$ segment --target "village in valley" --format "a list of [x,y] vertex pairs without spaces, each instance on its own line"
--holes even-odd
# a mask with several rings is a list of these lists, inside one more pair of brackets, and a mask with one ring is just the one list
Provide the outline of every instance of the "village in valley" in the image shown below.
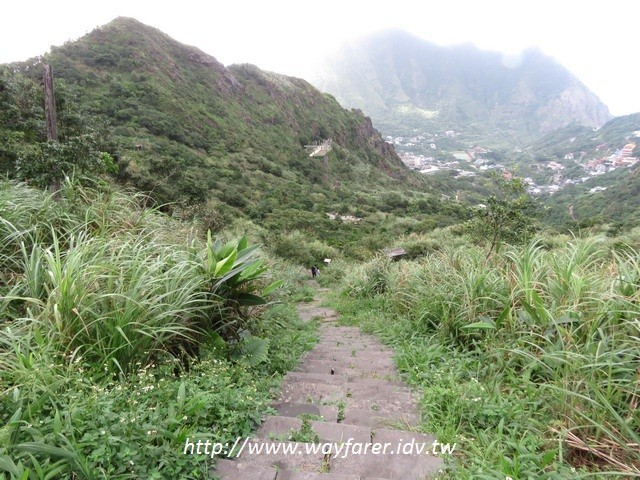
[[[600,143],[593,152],[567,152],[562,159],[533,162],[539,175],[533,174],[522,179],[528,186],[529,193],[535,195],[553,194],[567,186],[585,182],[597,176],[623,168],[629,168],[637,164],[639,159],[633,156],[633,152],[636,147],[636,142],[628,142],[622,148]],[[426,175],[447,171],[456,172],[454,178],[475,177],[483,172],[498,171],[507,179],[513,178],[512,168],[491,158],[489,149],[476,145],[466,150],[452,151],[439,150],[437,138],[415,135],[411,137],[387,136],[386,140],[395,147],[400,157],[407,167]],[[458,133],[447,130],[441,138],[454,138]],[[596,186],[590,189],[590,194],[606,190],[606,187]],[[513,152],[517,154],[523,153],[517,147]],[[640,136],[640,132],[635,132],[636,136]],[[540,178],[549,179],[542,182]],[[426,151],[431,154],[421,153]]]

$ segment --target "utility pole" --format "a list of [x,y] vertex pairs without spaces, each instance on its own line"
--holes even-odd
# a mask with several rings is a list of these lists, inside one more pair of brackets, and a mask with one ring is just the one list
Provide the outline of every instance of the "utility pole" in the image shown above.
[[[57,142],[58,140],[56,121],[56,110],[53,83],[53,71],[51,65],[47,64],[44,64],[43,74],[44,96],[44,104],[47,141]],[[59,192],[61,187],[61,183],[59,179],[53,179],[48,189],[53,193],[53,198],[57,199],[59,196]]]
[[53,71],[51,65],[47,64],[44,64],[43,77],[44,91],[45,113],[47,140],[57,142],[58,140],[56,122],[56,116],[55,99],[53,85]]

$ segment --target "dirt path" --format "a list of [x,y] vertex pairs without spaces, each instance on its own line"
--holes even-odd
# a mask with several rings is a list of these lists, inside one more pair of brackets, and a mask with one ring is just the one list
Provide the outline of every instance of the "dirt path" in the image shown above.
[[[334,310],[320,306],[322,294],[326,292],[313,282],[319,293],[314,302],[297,306],[300,316],[305,321],[321,317],[320,342],[302,358],[297,368],[286,376],[276,406],[279,415],[267,417],[254,438],[249,441],[237,459],[220,460],[216,474],[223,480],[419,480],[431,478],[444,465],[440,457],[432,456],[434,437],[409,431],[420,423],[416,400],[407,386],[400,381],[393,360],[393,352],[372,336],[361,333],[357,327],[337,326],[337,314]],[[280,447],[279,453],[249,453],[251,446],[255,448]],[[314,442],[323,448],[315,453],[305,450]],[[291,451],[283,452],[285,444]],[[403,448],[405,453],[395,453]]]

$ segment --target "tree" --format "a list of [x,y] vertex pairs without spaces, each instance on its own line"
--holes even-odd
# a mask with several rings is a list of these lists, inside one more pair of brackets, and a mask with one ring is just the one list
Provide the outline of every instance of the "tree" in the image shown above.
[[16,172],[19,179],[29,181],[39,187],[44,188],[63,180],[65,176],[70,176],[75,173],[89,173],[93,175],[104,173],[115,173],[116,167],[112,156],[108,153],[100,150],[94,135],[88,134],[77,137],[73,137],[62,143],[52,141],[35,144],[27,151],[25,150],[16,160]]
[[477,207],[474,212],[473,217],[467,224],[467,228],[470,233],[483,239],[490,243],[487,258],[495,251],[501,242],[515,244],[527,242],[538,229],[537,219],[540,209],[539,204],[526,192],[526,186],[522,180],[518,178],[507,180],[495,175],[495,192],[486,199],[486,203]]

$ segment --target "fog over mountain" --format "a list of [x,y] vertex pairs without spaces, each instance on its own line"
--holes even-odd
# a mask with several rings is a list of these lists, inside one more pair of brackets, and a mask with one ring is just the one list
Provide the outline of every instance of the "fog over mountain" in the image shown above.
[[362,109],[384,133],[401,135],[416,131],[439,131],[454,130],[475,138],[517,145],[530,142],[545,134],[571,124],[575,124],[598,128],[612,118],[606,105],[569,71],[554,60],[535,49],[526,50],[519,57],[507,57],[498,52],[484,51],[468,44],[446,47],[438,46],[399,30],[389,30],[347,45],[322,65],[311,80],[316,86],[334,95],[343,105]]

